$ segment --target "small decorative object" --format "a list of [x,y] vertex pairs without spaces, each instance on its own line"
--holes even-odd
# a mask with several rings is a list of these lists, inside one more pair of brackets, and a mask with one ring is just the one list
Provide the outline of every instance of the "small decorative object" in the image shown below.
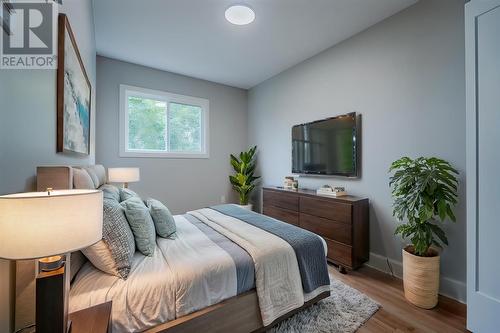
[[323,195],[335,197],[343,196],[347,195],[347,194],[344,187],[336,187],[332,188],[331,186],[327,185],[323,185],[321,188],[317,189],[316,193],[319,195]]
[[284,178],[284,182],[283,187],[284,189],[291,190],[293,189],[294,177],[290,176],[288,176]]
[[140,181],[140,168],[108,168],[108,182],[115,183],[123,183],[123,188],[128,188],[128,183]]
[[249,196],[255,187],[255,181],[261,177],[259,176],[254,176],[254,173],[256,165],[254,159],[257,147],[256,145],[245,152],[241,152],[238,158],[232,154],[230,156],[230,162],[235,172],[235,175],[230,175],[229,178],[233,188],[239,194],[239,204],[245,208],[251,210],[252,206],[249,202]]
[[101,191],[95,190],[60,190],[53,191],[49,189],[45,192],[20,193],[0,196],[0,254],[0,258],[12,260],[39,259],[36,280],[36,332],[43,332],[65,333],[70,331],[66,329],[68,324],[67,317],[68,295],[69,297],[70,256],[65,254],[85,248],[97,242],[102,239],[103,207],[103,195]]
[[417,306],[427,309],[435,307],[438,301],[440,256],[438,252],[432,245],[439,247],[449,244],[447,238],[438,221],[444,222],[448,217],[452,222],[456,221],[452,208],[457,203],[458,173],[448,162],[434,157],[428,158],[421,157],[414,160],[406,156],[392,163],[389,172],[395,172],[390,181],[393,196],[395,200],[393,206],[393,215],[400,221],[407,220],[407,222],[397,226],[394,234],[401,234],[403,238],[410,239],[412,244],[407,246],[402,250],[403,258],[403,277],[405,296],[408,301]]
[[58,47],[57,91],[57,152],[68,152],[87,155],[90,154],[90,132],[91,100],[91,85],[82,61],[75,38],[71,29],[68,19],[64,14],[59,14]]
[[296,191],[298,191],[298,180],[296,179],[294,179],[292,185],[292,189]]

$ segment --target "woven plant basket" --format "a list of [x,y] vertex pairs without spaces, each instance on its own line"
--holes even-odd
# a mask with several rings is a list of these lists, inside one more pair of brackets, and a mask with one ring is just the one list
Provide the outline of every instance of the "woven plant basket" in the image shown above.
[[413,246],[407,246],[402,250],[403,258],[403,277],[405,297],[411,303],[419,307],[426,309],[430,309],[436,306],[438,302],[439,281],[440,267],[440,257],[438,252],[433,249],[429,249],[430,256],[424,257],[417,256],[413,254]]

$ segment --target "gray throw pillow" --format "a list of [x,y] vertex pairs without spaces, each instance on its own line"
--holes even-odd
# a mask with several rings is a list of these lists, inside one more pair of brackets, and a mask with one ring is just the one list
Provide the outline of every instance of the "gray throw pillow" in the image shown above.
[[99,189],[103,191],[103,196],[105,199],[109,199],[114,200],[118,202],[120,202],[120,192],[118,187],[108,184],[104,184],[106,185],[102,185]]
[[138,194],[131,190],[127,188],[119,188],[120,194],[120,202],[121,202],[133,197],[137,197],[139,198]]
[[98,179],[99,183],[99,186],[101,186],[106,183],[106,171],[104,167],[104,166],[97,164],[98,165],[93,165],[89,167],[89,168],[93,170]]
[[94,169],[90,167],[83,167],[82,169],[86,171],[90,176],[91,177],[94,184],[94,188],[98,188],[100,185],[99,177],[97,175]]
[[[108,199],[103,199],[103,240],[83,250],[82,251],[95,266],[107,273],[114,275],[118,274],[119,277],[126,279],[129,273],[135,249],[135,245],[134,236],[127,221],[123,207],[117,201]],[[105,247],[110,250],[106,251]]]
[[152,218],[155,226],[156,232],[160,237],[166,238],[176,232],[176,226],[175,221],[171,213],[168,208],[159,201],[151,198],[146,200],[146,204],[149,209]]
[[148,209],[139,197],[132,197],[120,203],[125,209],[125,213],[129,224],[135,239],[137,249],[143,254],[147,256],[152,256],[156,245],[156,233],[153,221]]
[[95,189],[95,186],[93,181],[91,177],[86,170],[83,169],[73,168],[73,187],[76,189]]

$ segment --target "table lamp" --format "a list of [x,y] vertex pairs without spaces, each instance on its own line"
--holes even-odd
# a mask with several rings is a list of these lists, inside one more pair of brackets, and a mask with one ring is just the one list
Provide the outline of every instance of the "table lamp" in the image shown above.
[[53,191],[48,188],[46,192],[38,192],[22,193],[0,196],[0,258],[11,260],[38,259],[36,283],[36,333],[66,333],[69,326],[67,320],[70,268],[70,253],[87,247],[102,239],[103,203],[102,191],[93,190],[61,190]]
[[112,183],[123,183],[123,188],[128,188],[128,183],[134,182],[138,182],[140,179],[140,168],[108,168],[108,181]]

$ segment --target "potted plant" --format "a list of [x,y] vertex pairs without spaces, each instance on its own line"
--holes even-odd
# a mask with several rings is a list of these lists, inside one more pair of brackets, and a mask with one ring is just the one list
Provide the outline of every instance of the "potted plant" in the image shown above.
[[234,190],[239,194],[239,204],[244,208],[251,210],[252,206],[249,202],[249,195],[255,187],[255,181],[261,177],[254,175],[256,165],[254,159],[257,147],[256,145],[247,151],[240,153],[238,158],[232,154],[230,156],[230,162],[236,174],[228,176]]
[[434,308],[438,301],[440,257],[436,247],[440,248],[444,245],[448,245],[448,240],[440,224],[449,218],[452,222],[456,221],[453,209],[457,202],[457,192],[458,182],[456,176],[458,172],[446,161],[435,157],[427,158],[421,157],[414,160],[406,156],[392,163],[389,170],[395,174],[389,179],[395,201],[393,205],[393,215],[400,221],[407,221],[397,226],[394,234],[400,234],[405,239],[409,239],[411,243],[402,250],[403,258],[403,274],[404,290],[406,299],[413,304],[426,309]]

